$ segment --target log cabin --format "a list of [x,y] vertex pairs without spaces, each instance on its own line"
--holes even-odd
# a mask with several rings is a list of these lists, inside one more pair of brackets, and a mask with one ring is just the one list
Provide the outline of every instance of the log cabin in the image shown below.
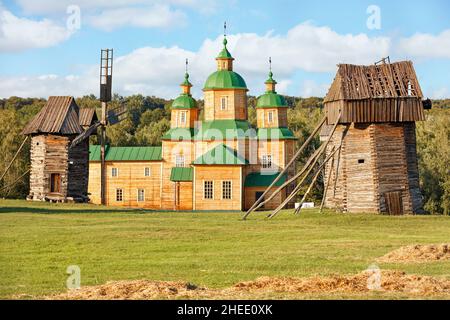
[[325,207],[336,208],[345,212],[368,212],[397,214],[422,212],[422,198],[419,186],[419,178],[416,147],[415,122],[425,120],[422,99],[422,92],[411,61],[366,66],[343,64],[339,65],[336,76],[324,100],[324,106],[327,122],[320,134],[322,141],[329,136],[331,126],[338,122],[335,132],[327,149],[327,155],[336,147],[341,146],[340,152],[327,164],[325,171]]
[[[216,58],[217,71],[213,72],[206,80],[203,88],[204,98],[204,118],[200,119],[197,103],[191,94],[191,85],[187,71],[184,80],[181,84],[182,92],[173,102],[171,108],[171,129],[162,136],[162,147],[108,147],[106,151],[106,177],[106,205],[139,207],[151,209],[176,210],[216,210],[239,211],[248,209],[272,182],[293,156],[296,140],[293,134],[287,127],[287,105],[285,99],[276,92],[276,83],[270,70],[266,83],[266,92],[258,97],[256,109],[257,113],[257,128],[252,128],[248,122],[247,103],[247,86],[243,77],[233,70],[234,59],[228,50],[226,37],[224,37],[222,50]],[[90,146],[89,191],[91,202],[100,204],[100,167],[99,146]],[[283,192],[266,204],[266,209],[274,208],[285,199],[286,191]],[[277,187],[296,171],[293,166],[274,187]]]
[[50,96],[46,105],[40,111],[27,125],[22,132],[22,134],[31,136],[30,159],[31,164],[30,177],[30,192],[26,199],[31,200],[68,201],[85,202],[89,199],[87,194],[89,169],[89,145],[87,139],[73,148],[69,147],[73,139],[98,119],[94,109],[80,109],[76,103],[74,98],[69,96]]

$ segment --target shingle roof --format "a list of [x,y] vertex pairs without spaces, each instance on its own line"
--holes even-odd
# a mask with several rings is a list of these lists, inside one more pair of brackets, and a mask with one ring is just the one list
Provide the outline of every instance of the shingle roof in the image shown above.
[[79,111],[79,124],[83,127],[88,127],[93,124],[93,122],[97,121],[98,119],[94,108],[80,108]]
[[344,64],[340,64],[335,78],[323,102],[329,102],[339,100],[353,100],[375,98],[386,98],[409,97],[422,98],[423,96],[413,65],[411,61],[403,61],[390,64],[372,65],[368,66]]
[[[162,149],[160,146],[140,147],[114,147],[106,146],[106,151],[105,160],[108,161],[162,161]],[[100,161],[100,145],[91,145],[89,149],[90,153],[89,158],[90,161]]]
[[193,181],[193,168],[187,167],[172,167],[171,172],[170,181],[179,182]]
[[195,165],[244,165],[248,164],[248,161],[238,154],[237,151],[229,147],[222,143],[218,145],[201,156],[196,159],[193,163]]
[[70,96],[50,96],[45,106],[40,111],[27,125],[21,133],[26,135],[36,133],[55,133],[65,135],[79,134],[83,132],[83,130],[79,123],[79,108],[76,103],[74,98]]

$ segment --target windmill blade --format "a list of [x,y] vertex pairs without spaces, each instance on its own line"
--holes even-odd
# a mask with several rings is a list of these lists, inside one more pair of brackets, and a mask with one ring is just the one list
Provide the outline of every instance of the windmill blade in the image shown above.
[[[107,117],[107,121],[109,125],[113,125],[118,123],[127,118],[125,117],[120,117],[128,112],[127,111],[127,110],[116,111],[117,109],[113,110],[109,110],[108,113]],[[121,107],[120,109],[122,109]]]
[[99,122],[96,122],[87,129],[82,133],[75,138],[72,142],[70,146],[71,149],[83,141],[91,135],[101,124],[101,122],[97,121]]

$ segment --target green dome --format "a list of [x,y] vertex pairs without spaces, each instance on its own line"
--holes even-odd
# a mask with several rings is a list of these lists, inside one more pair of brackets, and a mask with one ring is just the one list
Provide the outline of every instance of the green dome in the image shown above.
[[221,70],[215,72],[210,75],[206,81],[204,86],[204,90],[213,89],[247,89],[246,83],[242,77],[237,73],[233,71],[225,70]]
[[284,97],[280,95],[275,92],[266,92],[266,93],[258,97],[257,102],[256,108],[261,108],[280,107],[287,107],[287,104]]
[[174,100],[172,104],[172,109],[191,109],[196,108],[196,101],[190,95],[186,94],[182,94]]
[[223,43],[224,46],[222,50],[216,58],[217,59],[233,59],[233,58],[228,50],[226,46],[227,44],[227,40],[228,39],[224,38]]

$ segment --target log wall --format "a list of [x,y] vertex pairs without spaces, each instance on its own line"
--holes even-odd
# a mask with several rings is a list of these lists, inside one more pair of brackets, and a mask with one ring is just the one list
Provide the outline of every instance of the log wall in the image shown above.
[[[209,165],[207,166],[195,166],[194,171],[194,210],[243,210],[243,187],[242,166],[213,166]],[[222,199],[222,180],[232,180],[232,199]],[[204,192],[203,181],[212,180],[214,184],[214,199],[204,199]]]
[[411,213],[420,211],[422,207],[422,197],[420,193],[416,151],[415,126],[413,122],[407,123],[351,124],[345,135],[345,125],[339,125],[327,149],[327,155],[331,152],[332,147],[339,145],[340,137],[344,135],[342,148],[340,152],[336,153],[334,161],[330,161],[325,167],[325,182],[329,173],[330,167],[333,163],[330,182],[327,188],[325,207],[336,208],[349,212],[373,212],[384,213],[389,211],[386,202],[387,195],[393,192],[400,192],[403,213]]
[[69,150],[68,155],[69,159],[68,190],[68,196],[72,197],[84,202],[87,198],[88,188],[89,166],[89,139],[86,139],[74,147]]
[[50,177],[52,173],[60,174],[61,180],[60,188],[62,197],[68,197],[68,182],[69,178],[68,167],[68,148],[70,140],[68,136],[44,135],[32,136],[30,159],[31,159],[30,186],[30,198],[36,200],[43,200],[48,193],[50,193]]
[[366,123],[389,122],[402,122],[421,121],[425,120],[425,116],[421,99],[415,98],[372,98],[374,99],[352,100],[339,100],[325,103],[324,107],[325,113],[328,117],[327,124],[334,124],[340,112],[342,113],[339,123]]

